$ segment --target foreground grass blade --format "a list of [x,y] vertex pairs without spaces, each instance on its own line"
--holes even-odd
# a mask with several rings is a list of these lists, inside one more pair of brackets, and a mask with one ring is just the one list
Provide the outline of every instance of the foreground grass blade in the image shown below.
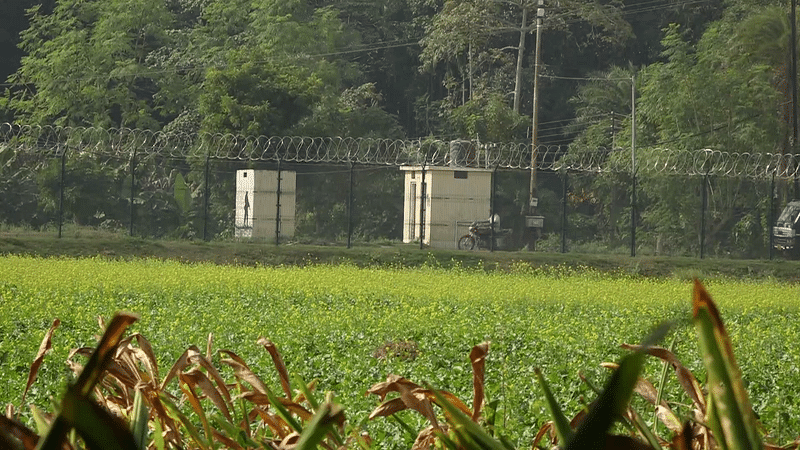
[[[89,406],[94,406],[90,399],[90,394],[111,362],[122,335],[129,325],[139,319],[138,315],[127,313],[117,313],[107,327],[96,348],[75,383],[69,387],[66,395],[62,403],[62,411],[56,418],[46,436],[40,440],[37,449],[53,450],[60,449],[63,441],[69,431],[74,428],[83,432],[82,437],[91,439],[96,431],[83,422],[77,423],[84,419],[84,414],[88,415],[93,413]],[[103,419],[102,413],[94,413],[98,418]],[[84,437],[83,433],[90,433]]]
[[135,394],[133,406],[131,413],[131,422],[130,427],[136,446],[140,450],[145,450],[147,446],[148,420],[148,410],[143,398],[144,395],[141,389],[137,389]]
[[569,421],[563,413],[544,378],[540,370],[536,367],[535,374],[544,392],[548,409],[553,420],[553,424],[560,444],[563,445],[572,439],[573,432],[571,427]]
[[499,450],[509,450],[509,448],[502,442],[493,437],[456,406],[452,404],[443,396],[437,391],[428,386],[435,396],[439,405],[446,411],[450,420],[450,424],[461,442],[462,446],[471,443],[474,445],[467,445],[466,449]]
[[295,384],[299,386],[299,389],[302,394],[311,407],[312,410],[317,410],[319,403],[314,396],[310,388],[299,375],[295,374],[293,378],[294,378]]
[[209,446],[208,442],[201,435],[199,431],[188,417],[186,417],[174,403],[168,398],[166,394],[160,393],[160,399],[170,416],[182,424],[196,444],[201,450],[207,450]]
[[95,350],[74,385],[77,392],[81,395],[85,396],[89,395],[101,378],[104,371],[111,361],[122,335],[129,325],[138,320],[139,316],[135,314],[125,313],[117,313],[108,325]]
[[[762,448],[757,429],[755,416],[742,380],[740,371],[736,363],[730,341],[716,306],[702,284],[695,278],[693,296],[693,320],[699,338],[704,364],[708,373],[708,387],[710,396],[722,435],[716,436],[721,445],[732,450],[753,450]],[[709,411],[713,407],[708,405]]]
[[328,403],[321,406],[313,418],[307,425],[301,434],[296,446],[296,450],[311,450],[316,449],[318,444],[331,432],[335,430],[335,427],[344,423],[345,417],[343,410],[341,406]]
[[[568,450],[582,450],[588,448],[602,447],[607,439],[607,433],[613,422],[625,412],[644,363],[645,354],[643,350],[639,350],[622,358],[618,369],[614,372],[602,393],[590,409],[585,418],[581,421],[572,438],[563,446]],[[668,329],[668,325],[662,325],[649,335],[642,345],[643,349],[648,347],[663,338]]]
[[260,345],[264,346],[270,355],[278,372],[282,388],[286,397],[290,399],[292,398],[289,376],[288,372],[280,354],[277,349],[276,345],[269,340],[261,336],[258,341]]
[[[653,433],[657,433],[658,415],[658,408],[661,403],[666,386],[668,373],[669,371],[670,365],[666,360],[663,363],[662,371],[657,392],[656,402],[654,406],[653,421]],[[674,353],[674,351],[677,335],[674,336],[669,349],[670,353]]]
[[283,404],[275,394],[267,387],[266,394],[270,403],[275,409],[277,414],[296,432],[301,433],[302,431],[302,425],[293,417],[291,413]]
[[68,390],[63,400],[61,416],[73,427],[84,441],[89,449],[96,450],[138,450],[135,439],[127,424],[94,402],[90,397],[81,394],[73,388]]

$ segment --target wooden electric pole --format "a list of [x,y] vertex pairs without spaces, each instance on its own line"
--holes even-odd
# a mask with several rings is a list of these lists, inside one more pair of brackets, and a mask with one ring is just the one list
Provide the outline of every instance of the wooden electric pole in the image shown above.
[[[534,75],[533,94],[532,128],[531,131],[531,151],[532,149],[529,194],[528,216],[535,216],[538,203],[537,182],[537,164],[538,150],[537,146],[538,124],[538,106],[539,99],[538,92],[539,76],[541,61],[541,45],[542,25],[544,14],[544,0],[539,0],[537,11]],[[529,234],[528,250],[535,250],[536,241],[538,237],[538,229],[531,226],[526,220],[526,224]]]

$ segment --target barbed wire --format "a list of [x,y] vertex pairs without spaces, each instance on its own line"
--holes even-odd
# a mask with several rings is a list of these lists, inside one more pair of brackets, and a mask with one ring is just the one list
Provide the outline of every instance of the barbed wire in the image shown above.
[[[382,166],[412,166],[419,165],[473,168],[530,170],[534,159],[537,170],[601,173],[631,173],[634,159],[630,149],[578,149],[563,145],[540,145],[533,157],[529,143],[484,143],[462,140],[418,139],[412,140],[336,137],[256,137],[218,133],[173,133],[139,129],[24,125],[0,123],[0,151],[26,152],[48,157],[56,157],[76,153],[125,159],[135,157],[140,160],[148,157],[193,160],[207,159],[235,161],[377,165]],[[692,151],[661,148],[636,149],[636,174],[699,175],[753,178],[791,178],[800,176],[800,155],[769,153],[740,153],[706,149]]]

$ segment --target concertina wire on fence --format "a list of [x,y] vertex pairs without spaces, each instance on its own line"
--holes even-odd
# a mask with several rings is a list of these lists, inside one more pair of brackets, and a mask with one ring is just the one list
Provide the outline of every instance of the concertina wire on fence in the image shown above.
[[[449,141],[434,139],[399,140],[391,139],[335,137],[257,137],[228,134],[199,133],[195,134],[162,132],[141,129],[21,125],[5,123],[0,125],[0,152],[31,152],[50,157],[60,157],[69,152],[86,153],[118,157],[157,157],[191,159],[203,158],[235,161],[382,165],[395,166],[420,165],[529,170],[532,165],[531,145],[523,143],[480,143],[472,141]],[[693,151],[658,148],[637,148],[634,156],[629,148],[585,150],[561,146],[541,145],[536,148],[536,170],[602,173],[630,173],[635,159],[636,174],[655,173],[673,175],[701,175],[750,178],[791,178],[800,176],[800,155],[769,153],[738,153],[707,149]]]

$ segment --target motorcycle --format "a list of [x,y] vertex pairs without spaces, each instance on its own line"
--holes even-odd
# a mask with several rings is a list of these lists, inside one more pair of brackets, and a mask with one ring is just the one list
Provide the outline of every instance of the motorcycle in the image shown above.
[[[512,230],[506,229],[500,229],[495,225],[494,231],[491,221],[487,220],[480,221],[474,221],[469,227],[469,233],[459,238],[457,245],[458,249],[462,250],[487,249],[501,249],[505,247],[506,243],[506,239]],[[494,245],[492,245],[492,239],[494,239]]]

